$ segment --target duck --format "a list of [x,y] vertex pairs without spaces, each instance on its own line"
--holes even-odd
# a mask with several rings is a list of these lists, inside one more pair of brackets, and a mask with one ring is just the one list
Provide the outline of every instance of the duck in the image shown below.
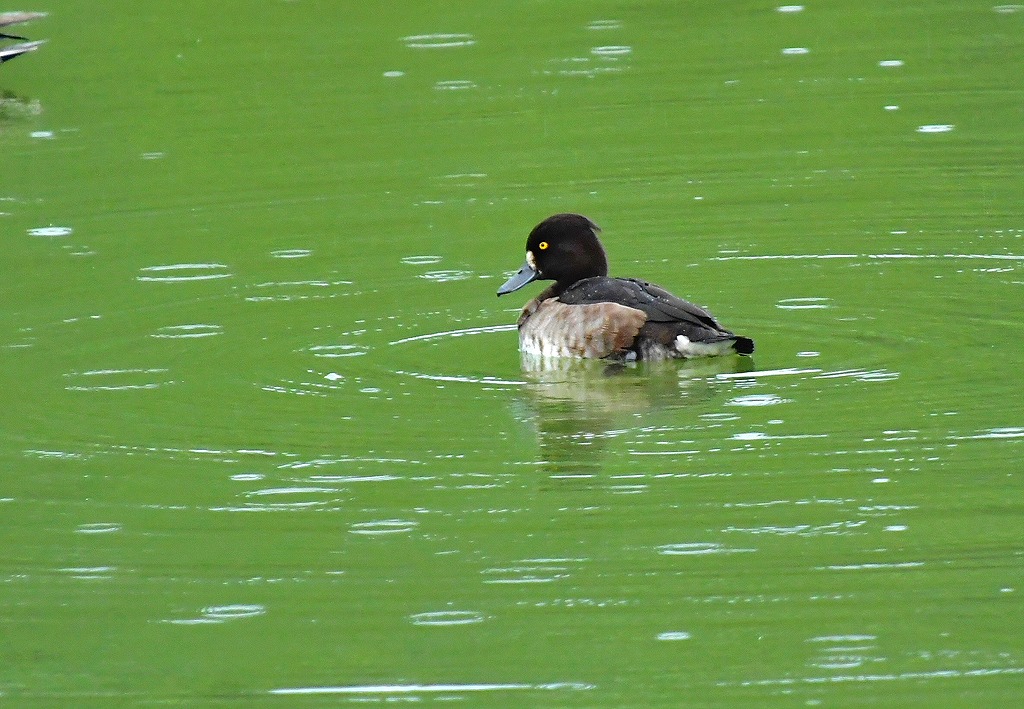
[[681,359],[727,355],[751,355],[755,349],[753,340],[726,329],[705,309],[676,296],[659,286],[640,279],[610,277],[606,252],[598,236],[601,230],[591,219],[577,213],[562,213],[548,217],[533,228],[527,239],[525,263],[496,291],[499,297],[519,290],[535,280],[554,281],[524,306],[517,322],[521,352],[532,356],[590,358],[623,361]]

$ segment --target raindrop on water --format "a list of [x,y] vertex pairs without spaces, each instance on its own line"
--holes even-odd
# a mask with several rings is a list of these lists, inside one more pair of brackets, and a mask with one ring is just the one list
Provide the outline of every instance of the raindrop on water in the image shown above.
[[51,226],[28,229],[28,234],[31,236],[50,237],[61,237],[70,235],[73,231],[73,229],[69,227]]
[[678,641],[691,639],[691,633],[684,631],[667,631],[658,634],[656,639],[663,641]]
[[631,53],[633,49],[629,46],[621,45],[614,45],[612,46],[601,46],[592,48],[591,53],[596,56],[607,57],[623,56]]
[[486,619],[482,613],[471,611],[448,610],[446,611],[439,611],[418,613],[409,617],[414,625],[427,626],[449,626],[473,624],[482,622]]
[[408,48],[425,49],[450,48],[471,46],[475,44],[475,40],[471,34],[465,33],[439,33],[435,34],[425,34],[408,36],[401,39]]

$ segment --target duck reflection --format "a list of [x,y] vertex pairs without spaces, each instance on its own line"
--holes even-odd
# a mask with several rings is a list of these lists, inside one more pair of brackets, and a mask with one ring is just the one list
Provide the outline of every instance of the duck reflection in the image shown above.
[[[32,116],[36,116],[42,114],[42,108],[39,100],[22,96],[7,90],[0,90],[0,121],[20,119]],[[4,127],[0,125],[0,131]]]
[[602,471],[609,441],[627,429],[641,425],[644,418],[652,412],[685,406],[710,399],[715,393],[714,378],[717,374],[753,371],[753,361],[744,357],[721,357],[696,360],[630,363],[613,363],[602,360],[551,358],[523,354],[522,364],[526,382],[522,403],[536,427],[540,449],[542,470],[549,475],[568,476],[561,483],[588,485],[585,477]]

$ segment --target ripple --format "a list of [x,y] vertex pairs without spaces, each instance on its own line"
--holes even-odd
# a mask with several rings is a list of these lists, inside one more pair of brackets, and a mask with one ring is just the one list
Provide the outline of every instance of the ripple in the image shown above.
[[873,253],[853,254],[775,254],[753,255],[734,255],[710,257],[715,261],[765,261],[798,260],[856,260],[860,259],[875,260],[935,260],[939,259],[962,260],[1024,261],[1024,255],[1016,254],[921,253]]
[[606,61],[600,66],[594,66],[594,57],[573,57],[561,59],[553,59],[548,61],[549,64],[555,65],[555,69],[547,69],[542,72],[546,75],[555,74],[559,76],[595,78],[599,75],[611,73],[621,73],[623,70],[621,66],[608,66],[608,60],[616,60],[617,56],[609,55],[601,55],[597,57]]
[[739,420],[739,416],[735,414],[723,413],[716,412],[714,413],[709,413],[701,414],[699,418],[710,421],[719,422]]
[[437,81],[434,85],[434,90],[447,91],[452,91],[472,89],[476,88],[478,86],[472,80],[443,80],[441,81]]
[[776,303],[776,307],[780,309],[792,310],[811,309],[825,309],[830,307],[831,299],[824,297],[803,297],[799,298],[789,298],[780,300]]
[[312,251],[308,249],[300,249],[281,249],[270,252],[271,257],[282,259],[291,259],[304,258],[311,255]]
[[162,282],[167,283],[211,280],[232,277],[231,273],[227,271],[227,265],[212,263],[202,263],[192,264],[181,264],[159,265],[140,268],[143,275],[136,276],[136,280],[146,282]]
[[928,134],[951,132],[955,126],[952,124],[928,124],[919,126],[916,130],[916,132]]
[[372,536],[407,533],[418,527],[418,523],[414,521],[408,521],[393,519],[389,520],[384,520],[364,522],[352,524],[349,530],[351,533]]
[[400,70],[391,70],[383,72],[383,76],[386,78],[399,78],[405,76],[405,72]]
[[809,537],[824,536],[846,536],[861,528],[867,523],[863,519],[854,521],[842,521],[817,525],[801,524],[788,526],[772,525],[745,528],[730,526],[725,528],[722,532],[733,533],[742,533],[756,535],[770,534],[768,535]]
[[801,12],[805,9],[803,5],[784,5],[776,7],[776,11],[782,13],[796,13]]
[[309,347],[307,351],[320,358],[340,358],[361,356],[367,354],[368,348],[364,346],[348,344],[334,344],[332,345],[318,345]]
[[728,401],[725,405],[732,406],[755,407],[769,406],[787,403],[791,401],[772,394],[754,394],[736,397]]
[[105,369],[66,373],[64,377],[72,381],[63,388],[70,391],[118,391],[155,389],[165,385],[174,383],[174,381],[156,377],[155,375],[167,374],[168,370],[164,368],[133,368],[131,369]]
[[472,692],[486,692],[524,690],[580,691],[594,689],[595,685],[579,682],[559,682],[544,684],[514,683],[415,684],[326,686],[292,687],[273,689],[268,693],[278,695],[383,695],[406,694],[458,694]]
[[75,531],[81,534],[103,534],[117,532],[122,528],[120,524],[112,523],[87,523],[78,526]]
[[452,626],[474,624],[485,621],[485,615],[479,612],[470,611],[446,610],[446,611],[424,612],[411,615],[410,619],[414,625],[425,626]]
[[423,49],[431,49],[465,47],[474,45],[476,41],[471,33],[435,33],[406,36],[401,39],[408,48]]
[[929,671],[912,671],[896,673],[846,674],[831,674],[819,677],[789,677],[737,681],[739,682],[719,682],[717,686],[762,687],[789,687],[800,685],[819,687],[828,684],[850,683],[861,685],[866,683],[889,682],[918,682],[934,679],[946,681],[953,679],[988,678],[995,676],[1017,676],[1024,675],[1024,667],[982,667],[968,670],[952,669],[944,669]]
[[464,336],[498,332],[516,331],[517,327],[515,324],[502,324],[504,325],[474,327],[412,336],[389,342],[390,345],[397,345],[417,341],[425,341],[450,337],[452,338]]
[[50,226],[42,227],[32,228],[27,231],[28,235],[40,237],[62,237],[67,236],[73,233],[72,227]]
[[657,634],[656,639],[662,641],[675,641],[688,640],[692,637],[691,633],[684,631],[668,631]]
[[228,620],[263,615],[266,611],[264,606],[256,604],[231,604],[233,605],[213,606],[207,607],[201,610],[204,617],[219,620]]
[[502,386],[521,386],[528,383],[522,380],[512,380],[489,376],[447,375],[436,375],[418,372],[399,370],[395,370],[396,374],[414,377],[418,379],[443,382],[456,382],[478,384],[488,384]]
[[417,256],[408,256],[401,259],[402,263],[410,265],[426,265],[438,263],[442,260],[442,256],[432,255],[421,255]]
[[904,61],[900,60],[882,60],[878,62],[878,67],[889,68],[893,68],[900,67],[904,66]]
[[954,439],[969,439],[973,440],[990,439],[997,439],[1020,438],[1024,437],[1024,428],[1020,427],[995,427],[997,428],[986,429],[976,434],[967,436],[950,436]]
[[810,50],[804,47],[789,47],[781,50],[781,54],[790,56],[795,55],[804,55],[808,54]]
[[533,559],[520,562],[513,566],[488,568],[480,572],[486,577],[483,583],[488,584],[541,584],[550,583],[570,576],[569,569],[565,564],[570,561],[577,561],[569,559]]
[[417,277],[438,282],[449,282],[453,281],[466,280],[472,277],[473,273],[471,271],[459,270],[441,270],[437,271],[431,271],[420,275]]
[[874,650],[876,637],[872,635],[851,635],[822,636],[809,638],[806,642],[827,645],[823,647],[816,647],[818,655],[808,663],[814,667],[831,670],[840,669],[850,669],[862,666],[869,661],[878,661],[882,659],[866,654],[870,651]]
[[259,616],[265,614],[266,610],[263,605],[255,604],[232,604],[219,606],[211,606],[201,609],[201,616],[196,618],[165,620],[161,622],[176,625],[200,625],[222,623],[227,621]]
[[745,553],[757,551],[752,549],[726,547],[725,545],[715,542],[692,542],[688,543],[677,543],[664,545],[657,547],[658,553],[664,555],[704,555],[730,553]]
[[872,562],[857,564],[839,564],[816,568],[820,570],[880,570],[903,569],[914,569],[926,566],[925,562],[917,561],[912,561],[908,562]]
[[772,435],[762,431],[751,431],[737,433],[730,436],[730,440],[747,441],[765,441],[788,440],[806,439],[815,438],[827,438],[828,434],[823,433],[819,434],[802,434],[780,435]]
[[[467,172],[463,173],[453,173],[444,175],[441,179],[456,180],[462,180],[467,182],[467,184],[472,184],[473,180],[477,180],[488,177],[486,173],[476,172]],[[441,257],[437,257],[439,261]]]
[[70,574],[72,578],[80,580],[108,580],[112,578],[112,574],[118,569],[112,566],[96,566],[94,567],[65,567],[60,569],[61,572]]
[[882,369],[880,370],[873,370],[865,371],[856,377],[857,381],[872,382],[885,382],[898,380],[900,376],[899,372],[895,372]]
[[353,285],[353,281],[343,280],[299,280],[297,281],[273,281],[254,284],[250,287],[257,289],[278,290],[292,290],[296,292],[281,292],[265,295],[254,295],[245,297],[246,302],[285,302],[309,300],[331,299],[341,296],[347,296],[352,294],[351,290],[332,291],[333,288]]
[[[308,374],[315,376],[321,376],[324,381],[307,381],[283,380],[279,383],[262,385],[261,389],[268,392],[307,396],[326,397],[339,388],[337,382],[344,381],[344,376],[333,372],[321,375],[309,370]],[[349,420],[351,416],[344,416],[343,420]]]
[[184,325],[166,326],[160,328],[149,336],[160,339],[192,339],[209,337],[223,334],[223,327],[219,325],[209,324],[188,324]]
[[1024,5],[1016,4],[1006,4],[1004,5],[998,5],[993,7],[993,11],[1000,14],[1009,14],[1024,11]]
[[593,20],[587,26],[587,30],[597,31],[621,29],[622,25],[622,22],[618,20]]
[[258,497],[267,496],[290,495],[327,494],[339,492],[338,488],[302,486],[298,487],[266,488],[245,493],[247,497]]
[[816,379],[828,379],[851,378],[860,381],[891,381],[899,378],[899,373],[884,369],[872,370],[868,370],[860,368],[854,368],[817,373],[814,377]]
[[876,640],[878,636],[866,634],[851,634],[849,635],[836,635],[818,636],[810,638],[805,642],[838,643],[855,643],[872,642]]
[[624,45],[611,45],[607,46],[599,46],[591,49],[591,54],[602,57],[616,57],[628,55],[632,53],[632,47]]
[[785,376],[820,373],[821,369],[782,368],[771,370],[759,370],[747,372],[721,373],[715,375],[715,379],[741,379],[741,380],[780,376]]

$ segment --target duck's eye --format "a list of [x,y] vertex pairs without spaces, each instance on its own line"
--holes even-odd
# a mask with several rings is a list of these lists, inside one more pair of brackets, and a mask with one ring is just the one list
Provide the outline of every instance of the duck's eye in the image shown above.
[[541,250],[546,250],[549,246],[548,242],[544,241],[543,241],[538,244],[538,248]]

